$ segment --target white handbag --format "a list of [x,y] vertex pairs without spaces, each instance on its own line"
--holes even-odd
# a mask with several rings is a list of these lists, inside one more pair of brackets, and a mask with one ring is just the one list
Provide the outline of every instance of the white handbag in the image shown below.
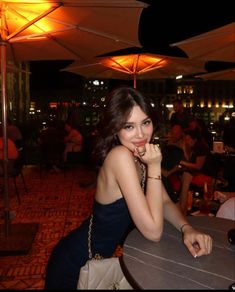
[[88,235],[88,241],[89,259],[84,266],[80,269],[80,273],[77,285],[77,290],[91,289],[114,290],[133,290],[132,286],[129,283],[123,273],[118,257],[107,258],[103,258],[98,255],[92,258],[91,245],[91,228],[92,224],[93,216],[91,216],[90,221]]

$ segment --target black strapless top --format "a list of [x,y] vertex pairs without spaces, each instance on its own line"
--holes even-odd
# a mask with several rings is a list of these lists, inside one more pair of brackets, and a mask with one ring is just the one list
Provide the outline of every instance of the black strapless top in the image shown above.
[[[80,268],[85,264],[88,259],[88,230],[90,218],[88,218],[77,228],[72,231],[58,242],[53,251],[48,262],[45,287],[48,289],[76,289]],[[122,198],[110,204],[104,205],[94,201],[93,210],[93,219],[91,243],[93,257],[97,253],[105,257],[111,257],[113,254],[118,244],[122,244],[128,232],[133,225],[125,200]]]
[[118,244],[122,244],[126,236],[133,224],[124,198],[121,198],[116,201],[112,203],[105,205],[101,204],[94,200],[93,211],[92,239],[92,247],[93,253],[99,253],[105,257],[110,257]]

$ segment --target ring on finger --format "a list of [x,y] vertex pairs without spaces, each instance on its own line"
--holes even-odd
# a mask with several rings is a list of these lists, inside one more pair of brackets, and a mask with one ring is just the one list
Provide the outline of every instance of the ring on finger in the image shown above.
[[159,147],[156,143],[154,146],[154,147],[156,151],[159,151],[160,148]]

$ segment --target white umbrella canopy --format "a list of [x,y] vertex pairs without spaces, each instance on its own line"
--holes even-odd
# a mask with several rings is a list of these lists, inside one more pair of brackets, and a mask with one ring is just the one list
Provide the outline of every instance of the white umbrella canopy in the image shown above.
[[[47,60],[73,60],[78,59],[83,60],[115,50],[119,50],[133,45],[139,47],[141,46],[138,39],[138,28],[140,15],[143,9],[147,4],[134,0],[63,0],[59,1],[53,0],[0,0],[0,52],[2,117],[4,146],[3,153],[4,183],[4,210],[6,242],[3,243],[4,246],[10,246],[9,235],[10,230],[9,226],[10,216],[8,192],[8,164],[7,125],[7,108],[8,104],[6,90],[6,82],[7,60],[18,61]],[[24,236],[22,231],[17,230],[16,233]],[[17,248],[16,242],[13,248]],[[17,238],[13,237],[13,242]]]
[[183,50],[187,54],[189,58],[194,59],[198,59],[208,61],[218,61],[235,62],[235,22],[226,25],[218,28],[196,36],[170,45],[172,46],[176,46]]
[[194,77],[199,78],[206,80],[228,80],[235,81],[235,68],[230,68],[232,69],[222,70],[218,71],[204,74],[197,75]]
[[134,54],[113,56],[99,57],[86,61],[76,61],[62,70],[62,71],[66,71],[81,75],[87,78],[121,79],[132,79],[134,83],[134,87],[136,87],[136,79],[147,79],[174,78],[180,74],[185,75],[202,72],[205,72],[203,61],[192,61],[186,58],[175,57],[146,53],[139,54]]
[[85,59],[98,55],[132,46],[132,45],[141,47],[138,39],[138,27],[140,15],[143,8],[148,5],[134,0],[73,0],[53,1],[43,0],[39,1],[31,0],[18,0],[6,1],[2,0],[0,4],[2,21],[1,24],[1,39],[8,44],[8,58],[18,61],[38,60]]

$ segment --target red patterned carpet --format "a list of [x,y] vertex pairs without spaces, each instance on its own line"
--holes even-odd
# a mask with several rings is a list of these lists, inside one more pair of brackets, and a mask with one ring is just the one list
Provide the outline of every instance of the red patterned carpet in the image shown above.
[[[14,218],[11,222],[11,225],[19,223],[39,223],[39,228],[36,234],[31,247],[28,253],[24,255],[16,255],[0,256],[0,289],[29,290],[41,290],[44,286],[45,269],[47,261],[52,249],[58,240],[72,229],[76,228],[89,215],[92,206],[95,187],[86,187],[86,185],[93,182],[95,178],[95,173],[87,168],[81,166],[59,173],[55,172],[43,171],[41,177],[39,168],[35,166],[26,166],[23,170],[28,189],[28,193],[26,193],[20,177],[16,180],[20,192],[21,204],[18,203],[15,193],[14,185],[10,178],[9,192],[10,208],[14,214]],[[3,198],[1,193],[0,208],[1,217],[0,222],[4,227],[3,215]]]

